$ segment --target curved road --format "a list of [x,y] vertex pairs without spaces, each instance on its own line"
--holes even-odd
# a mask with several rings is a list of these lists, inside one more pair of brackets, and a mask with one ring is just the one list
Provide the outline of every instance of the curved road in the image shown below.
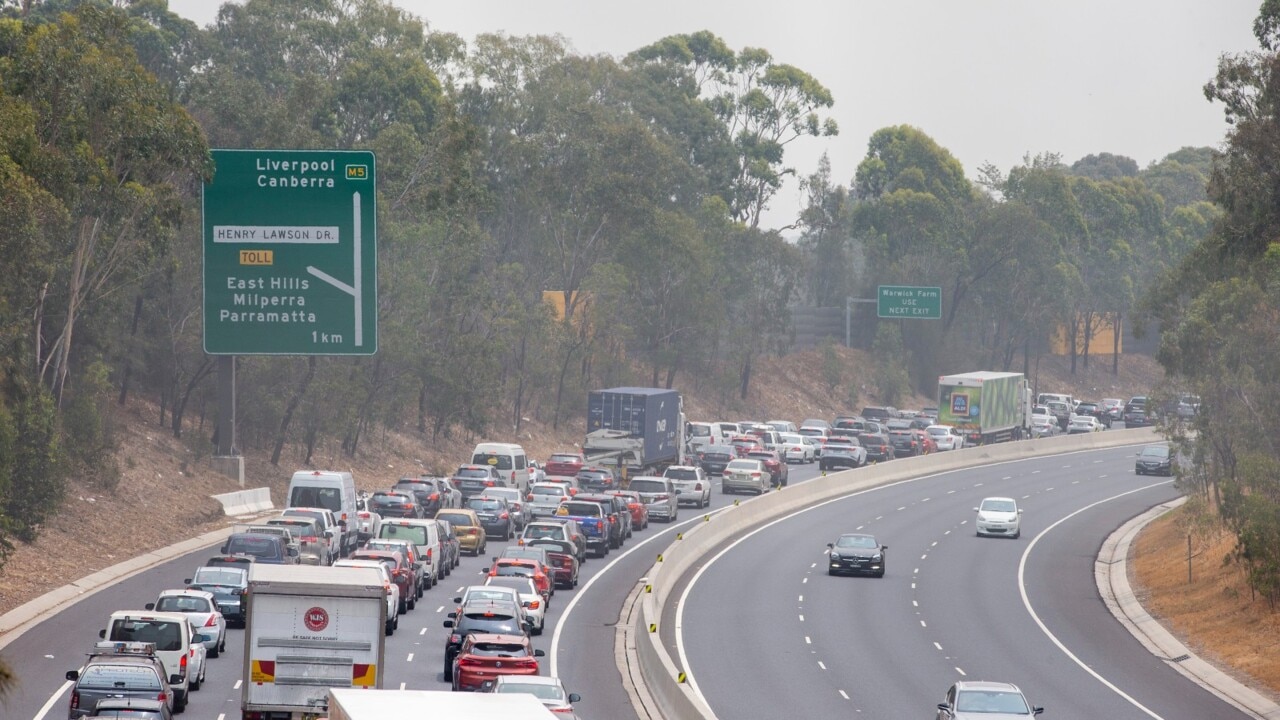
[[[545,634],[534,637],[534,646],[546,651],[543,673],[557,672],[569,690],[584,696],[577,706],[581,717],[598,720],[633,720],[637,716],[616,669],[614,658],[615,627],[623,601],[638,579],[677,532],[726,504],[717,481],[713,488],[711,508],[700,511],[690,507],[681,508],[677,523],[653,523],[604,559],[592,558],[583,566],[578,590],[558,590],[552,601]],[[45,720],[66,717],[69,701],[65,671],[80,667],[112,611],[139,608],[155,599],[160,590],[178,587],[203,560],[217,553],[214,547],[157,566],[88,597],[36,625],[4,648],[3,655],[17,672],[18,684],[0,706],[0,718]],[[468,584],[481,584],[490,559],[508,543],[491,541],[484,558],[464,557],[461,565],[440,585],[428,591],[414,609],[401,616],[399,630],[387,640],[384,686],[390,688],[449,690],[441,676],[446,629],[441,625],[459,588]],[[192,695],[185,717],[200,720],[238,720],[243,660],[243,630],[232,628],[224,655],[209,662],[204,686]],[[818,476],[817,465],[790,467],[792,484]]]
[[[1044,717],[1219,719],[1250,717],[1178,674],[1165,659],[1154,657],[1115,620],[1097,596],[1093,565],[1103,538],[1130,518],[1177,495],[1168,479],[1133,475],[1133,447],[1024,460],[944,473],[875,489],[793,514],[729,544],[681,588],[683,600],[667,610],[665,625],[676,629],[675,655],[719,717],[839,717],[894,718],[931,716],[949,685],[958,679],[1007,681],[1020,685],[1034,704],[1046,707]],[[824,546],[842,532],[868,531],[889,547],[885,579],[826,575]],[[1016,497],[1024,510],[1021,540],[974,537],[974,505],[991,494]]]

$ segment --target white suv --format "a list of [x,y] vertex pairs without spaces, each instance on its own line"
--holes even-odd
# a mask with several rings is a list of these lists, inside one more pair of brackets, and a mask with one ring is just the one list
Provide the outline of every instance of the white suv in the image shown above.
[[711,494],[711,481],[702,468],[698,466],[670,466],[664,472],[664,477],[670,480],[674,486],[680,493],[677,499],[679,504],[690,504],[700,509],[710,504]]
[[628,490],[638,493],[642,501],[647,506],[650,519],[671,522],[678,518],[678,499],[679,492],[674,486],[672,480],[665,477],[642,477],[631,478],[628,486]]

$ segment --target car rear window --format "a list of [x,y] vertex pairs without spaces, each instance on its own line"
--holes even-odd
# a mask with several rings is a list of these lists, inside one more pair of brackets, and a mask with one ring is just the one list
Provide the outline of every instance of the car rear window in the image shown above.
[[563,497],[565,494],[565,489],[561,486],[556,485],[554,486],[534,486],[531,490],[531,494],[538,495],[556,496]]
[[472,463],[480,465],[488,465],[496,468],[499,470],[511,470],[513,467],[513,456],[509,455],[489,454],[475,454],[472,459]]
[[455,513],[443,512],[437,514],[437,519],[443,520],[455,526],[469,526],[473,525],[473,521],[471,517],[462,513]]
[[233,569],[211,568],[202,568],[197,570],[193,578],[193,583],[209,585],[242,586],[245,582],[245,572]]
[[563,537],[564,531],[562,527],[540,526],[533,526],[531,525],[524,530],[523,537],[527,539],[552,538],[558,538]]
[[565,463],[576,463],[582,461],[580,457],[572,454],[553,454],[550,458],[550,462]]
[[697,471],[692,469],[683,468],[681,469],[668,469],[665,474],[668,478],[680,480],[697,480]]
[[396,494],[376,493],[371,498],[372,504],[379,506],[389,506],[410,504],[415,501],[408,497]]
[[560,504],[560,509],[566,511],[566,514],[571,515],[595,517],[601,516],[603,512],[603,508],[599,505],[594,503],[570,502]]
[[482,511],[494,511],[502,509],[503,502],[495,499],[481,498],[472,498],[467,501],[466,507],[473,510]]
[[155,668],[139,665],[90,664],[84,670],[79,679],[80,687],[88,689],[116,689],[161,690],[161,679]]
[[646,480],[636,479],[631,481],[629,487],[632,491],[639,492],[647,492],[651,493],[666,492],[667,487],[665,482],[657,480]]
[[427,530],[425,527],[417,525],[403,525],[395,523],[385,523],[380,526],[379,537],[383,538],[402,539],[409,540],[416,545],[424,545],[428,544]]
[[499,643],[475,643],[471,649],[474,654],[487,656],[506,657],[526,656],[528,653],[525,646],[519,644]]
[[295,486],[290,494],[289,507],[320,507],[336,512],[341,512],[342,508],[341,501],[341,494],[338,488],[320,487]]
[[183,650],[183,636],[180,624],[176,622],[127,618],[114,621],[108,639],[114,642],[146,642],[155,644],[155,650],[169,652]]
[[717,461],[723,461],[727,460],[731,457],[730,454],[716,451],[707,451],[709,452],[704,452],[702,456],[704,460]]
[[481,468],[459,468],[456,476],[460,478],[477,478],[486,479],[492,477],[492,473],[485,469]]
[[203,597],[185,596],[167,596],[159,599],[155,608],[157,612],[210,612],[209,601]]
[[227,553],[232,554],[244,554],[262,558],[272,559],[280,557],[280,538],[273,536],[246,534],[232,537],[227,546]]
[[538,592],[533,580],[527,577],[521,576],[518,577],[506,576],[504,577],[493,577],[489,578],[486,584],[490,586],[506,587],[514,589],[519,593],[528,594],[537,594]]

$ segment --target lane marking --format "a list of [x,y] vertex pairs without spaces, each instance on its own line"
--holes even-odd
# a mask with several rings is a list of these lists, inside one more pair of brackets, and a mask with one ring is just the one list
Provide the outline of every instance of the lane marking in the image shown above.
[[802,579],[802,584],[807,584],[807,583],[809,579],[810,578],[806,577]]
[[423,627],[420,631],[419,634],[420,636],[425,635],[427,631],[427,627]]
[[922,553],[921,560],[923,560],[927,559],[928,555],[927,553],[923,554]]
[[839,694],[846,700],[850,699],[849,695],[843,690],[838,690]]
[[[552,636],[549,657],[549,675],[558,677],[558,650],[563,629],[568,626],[568,618],[581,600],[587,596],[588,592],[598,579],[605,576],[616,564],[653,541],[678,531],[682,528],[697,522],[702,522],[702,515],[671,526],[641,541],[630,549],[620,554],[582,585],[562,613]],[[729,505],[703,513],[715,515],[735,506]],[[680,632],[678,616],[676,632]],[[690,682],[692,685],[692,678],[690,673]],[[817,567],[815,562],[811,567]]]
[[238,679],[235,683],[233,687],[234,690],[237,690],[241,689],[243,683],[243,679]]
[[897,507],[897,511],[902,511],[908,508],[905,506],[903,506],[898,508]]
[[933,541],[930,547],[935,547],[938,545],[938,541]]
[[937,650],[942,651],[942,647],[939,643],[935,641],[933,644]]
[[405,682],[401,682],[399,688],[401,690],[405,690],[406,688],[406,684]]
[[808,644],[812,644],[811,638],[809,636],[805,636],[805,643]]
[[414,658],[414,653],[409,653],[407,657],[406,663],[407,662],[412,662]]
[[804,616],[805,615],[801,614],[798,616],[800,622],[804,622]]
[[1008,480],[1012,479],[1012,476],[1004,476],[1002,479],[1002,481]]
[[966,676],[966,673],[958,666],[954,668],[957,672],[959,674],[962,676]]
[[1031,474],[1038,474],[1042,471],[1038,470],[1033,470]]
[[804,597],[803,595],[799,595],[798,598],[798,602],[803,603]]
[[932,499],[928,497],[925,498],[921,501],[924,502],[928,502]]
[[919,607],[919,604],[917,600],[912,600],[912,603],[913,607]]
[[1080,508],[1059,519],[1040,532],[1029,542],[1020,559],[1018,569],[1018,581],[1019,591],[1025,608],[1033,620],[1050,641],[1082,669],[1148,716],[1156,720],[1164,720],[1164,718],[1140,703],[1086,664],[1070,650],[1052,633],[1032,607],[1027,590],[1025,574],[1028,560],[1031,552],[1042,538],[1064,522],[1086,511],[1117,499],[1172,483],[1174,481],[1169,480],[1130,490],[1095,502]]
[[821,669],[825,671],[827,668],[823,662],[818,660],[818,664]]
[[919,621],[922,628],[927,628],[927,625],[925,621],[923,620],[921,620]]
[[42,720],[53,707],[64,693],[75,684],[74,681],[66,680],[62,686],[50,698],[34,717],[33,720]]

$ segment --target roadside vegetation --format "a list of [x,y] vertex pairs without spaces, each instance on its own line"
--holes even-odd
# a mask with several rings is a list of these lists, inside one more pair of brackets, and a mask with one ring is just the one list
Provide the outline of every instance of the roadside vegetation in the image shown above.
[[[851,341],[879,363],[872,390],[849,384],[836,364],[821,370],[833,396],[842,398],[930,396],[940,373],[985,368],[1033,371],[1061,333],[1073,371],[1105,357],[1116,373],[1122,357],[1096,340],[1105,323],[1144,319],[1166,330],[1161,357],[1178,386],[1205,399],[1192,452],[1208,461],[1200,484],[1241,537],[1240,561],[1257,567],[1259,593],[1277,598],[1276,456],[1269,431],[1276,321],[1275,182],[1276,131],[1272,10],[1259,17],[1260,54],[1227,60],[1206,93],[1236,121],[1225,153],[1185,147],[1142,169],[1131,159],[1102,152],[1072,162],[1046,151],[1008,169],[985,166],[975,179],[923,129],[898,124],[875,132],[853,179],[833,178],[826,160],[813,169],[789,166],[786,149],[801,138],[838,136],[819,69],[800,69],[760,48],[731,48],[711,31],[661,38],[622,57],[582,56],[557,37],[482,36],[469,44],[379,0],[253,0],[223,7],[215,24],[203,29],[168,12],[165,1],[0,0],[0,358],[0,563],[15,542],[30,542],[62,501],[68,477],[88,477],[109,493],[117,479],[111,405],[141,394],[157,409],[156,421],[200,456],[210,453],[214,423],[214,362],[202,349],[200,185],[214,174],[208,148],[368,148],[378,155],[380,353],[370,358],[241,357],[237,360],[240,444],[278,465],[308,466],[325,446],[354,458],[380,429],[408,430],[430,447],[470,433],[513,434],[531,417],[555,427],[578,416],[586,389],[619,384],[677,386],[744,401],[761,385],[760,361],[796,347],[792,306],[844,307],[847,297],[873,297],[878,283],[942,287],[942,320],[885,322],[863,305],[851,322]],[[803,176],[807,205],[788,228],[763,227],[762,218],[786,178]]]

